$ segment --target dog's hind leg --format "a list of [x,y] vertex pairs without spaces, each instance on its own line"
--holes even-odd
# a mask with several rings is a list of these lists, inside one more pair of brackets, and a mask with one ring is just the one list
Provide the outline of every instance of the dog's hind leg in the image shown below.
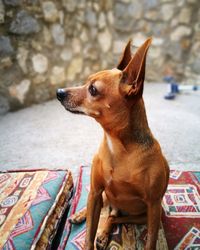
[[86,207],[84,208],[78,212],[74,214],[69,218],[69,222],[72,224],[79,224],[85,221],[86,219],[87,210]]

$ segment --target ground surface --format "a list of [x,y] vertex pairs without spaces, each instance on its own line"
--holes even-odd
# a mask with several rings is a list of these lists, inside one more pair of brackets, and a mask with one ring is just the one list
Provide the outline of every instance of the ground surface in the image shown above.
[[[84,116],[71,114],[65,111],[58,101],[54,100],[43,104],[33,106],[29,108],[15,112],[9,113],[7,115],[0,117],[0,169],[25,168],[70,168],[75,173],[78,167],[83,164],[90,164],[94,153],[97,149],[103,133],[101,127],[91,118]],[[167,101],[163,99],[166,89],[166,85],[162,84],[146,84],[144,97],[145,101],[149,124],[155,136],[159,141],[164,152],[172,168],[194,170],[200,170],[200,91],[180,95],[173,101]]]

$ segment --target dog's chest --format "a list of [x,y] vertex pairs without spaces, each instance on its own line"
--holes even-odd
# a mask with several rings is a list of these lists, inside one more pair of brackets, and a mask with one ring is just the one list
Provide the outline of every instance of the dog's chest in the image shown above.
[[122,167],[120,167],[116,169],[110,168],[105,171],[104,172],[104,183],[105,189],[108,193],[112,194],[113,197],[118,198],[126,196],[131,198],[140,196],[141,192],[142,194],[142,188],[140,191],[140,186],[138,189],[138,182],[140,182],[140,177],[134,178],[133,174]]
[[[137,184],[138,179],[137,181],[136,179],[136,186],[133,182],[134,178],[130,176],[130,173],[124,173],[120,171],[111,171],[111,169],[109,174],[108,171],[104,178],[105,184],[105,193],[107,197],[108,201],[112,207],[125,211],[131,214],[137,214],[144,210],[145,209],[145,205],[142,198],[142,194],[143,192]],[[131,205],[134,204],[134,206]]]

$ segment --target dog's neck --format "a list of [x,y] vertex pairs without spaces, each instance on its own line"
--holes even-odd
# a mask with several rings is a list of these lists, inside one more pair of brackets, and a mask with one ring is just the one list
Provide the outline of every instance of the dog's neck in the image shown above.
[[103,127],[107,136],[107,138],[109,137],[110,142],[114,140],[120,142],[126,149],[130,144],[135,145],[133,144],[140,145],[146,147],[152,146],[153,142],[153,137],[149,127],[148,124],[145,108],[143,99],[141,97],[130,109],[127,115],[122,116],[121,121],[119,117],[118,123],[119,124],[111,127],[113,128],[107,127]]
[[[153,142],[153,137],[148,124],[145,107],[143,99],[142,98],[136,103],[135,103],[131,111],[130,122],[130,128],[127,132],[129,133],[127,135],[130,139],[132,143],[136,143],[145,146],[151,146],[151,145]],[[130,134],[131,136],[133,138],[130,138]]]

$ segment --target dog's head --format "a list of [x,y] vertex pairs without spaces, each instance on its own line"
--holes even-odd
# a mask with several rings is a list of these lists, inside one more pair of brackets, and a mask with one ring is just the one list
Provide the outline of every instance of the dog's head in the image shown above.
[[127,120],[130,108],[136,100],[142,97],[145,74],[145,67],[146,55],[151,42],[151,38],[146,40],[144,44],[140,47],[139,47],[134,56],[131,56],[131,41],[128,42],[125,48],[117,68],[110,70],[104,70],[89,76],[85,84],[79,87],[65,88],[57,90],[57,98],[67,110],[73,113],[85,114],[93,117],[105,127],[109,127],[111,130],[111,123],[113,127],[120,122],[123,127],[123,121]]

